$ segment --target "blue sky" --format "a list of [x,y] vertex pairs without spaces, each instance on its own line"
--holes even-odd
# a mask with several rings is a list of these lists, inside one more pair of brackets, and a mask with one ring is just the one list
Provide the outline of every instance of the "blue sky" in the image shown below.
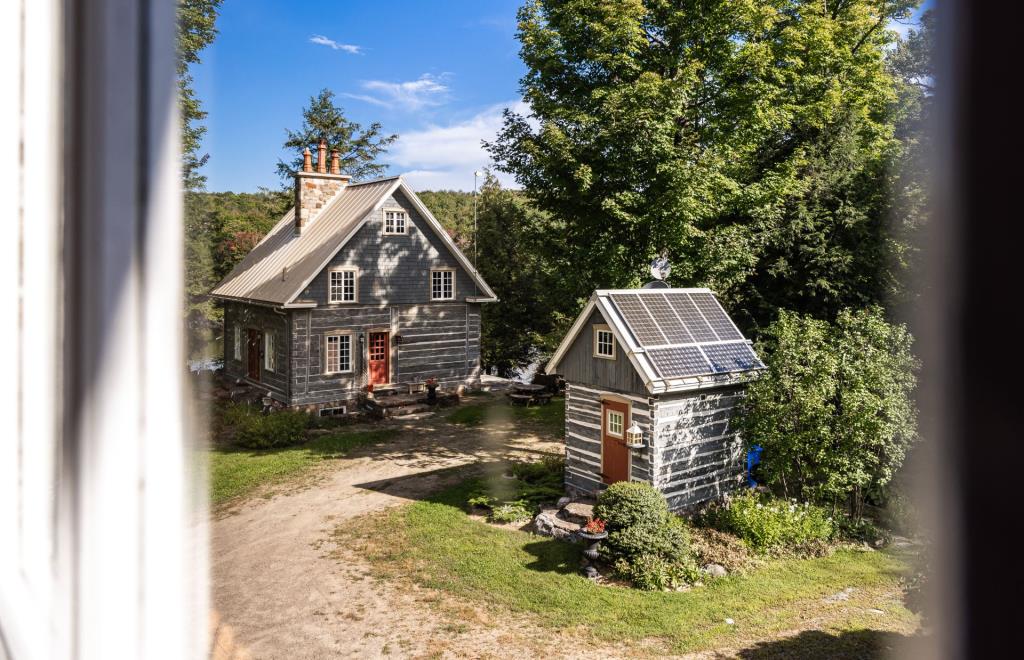
[[378,121],[401,137],[384,160],[419,190],[448,188],[472,190],[474,170],[488,164],[479,140],[493,135],[500,124],[501,109],[519,102],[518,81],[524,72],[515,38],[515,12],[521,0],[341,2],[289,2],[258,0],[225,0],[217,25],[220,34],[193,70],[196,90],[209,114],[203,152],[211,155],[205,169],[208,190],[242,192],[280,185],[274,166],[285,154],[281,148],[286,128],[299,128],[302,108],[322,87],[334,90],[349,119],[365,125]]
[[[202,151],[211,155],[205,169],[208,190],[241,192],[280,185],[275,170],[287,128],[298,129],[307,99],[326,87],[335,92],[349,119],[365,125],[379,120],[385,131],[401,135],[384,159],[392,173],[402,173],[416,190],[473,189],[473,172],[489,163],[480,141],[495,136],[504,107],[520,107],[519,80],[526,71],[518,56],[515,14],[522,0],[392,0],[373,2],[289,2],[265,0],[224,0],[217,24],[219,35],[193,70],[196,90],[208,115]],[[908,26],[891,26],[904,33]]]

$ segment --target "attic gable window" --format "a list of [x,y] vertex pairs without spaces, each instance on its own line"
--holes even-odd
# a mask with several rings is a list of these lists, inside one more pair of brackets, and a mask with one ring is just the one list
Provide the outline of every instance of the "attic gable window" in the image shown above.
[[615,339],[613,333],[607,325],[594,325],[594,356],[606,359],[615,359],[616,355],[615,350],[616,350]]
[[334,303],[357,302],[358,299],[356,282],[357,278],[357,273],[356,269],[336,269],[329,272],[329,302]]
[[401,235],[407,233],[407,216],[404,210],[393,209],[384,211],[384,235]]
[[349,334],[332,334],[325,337],[325,374],[347,373],[352,371],[352,355],[351,346],[352,336]]
[[431,300],[454,300],[454,271],[450,270],[433,270],[431,273]]

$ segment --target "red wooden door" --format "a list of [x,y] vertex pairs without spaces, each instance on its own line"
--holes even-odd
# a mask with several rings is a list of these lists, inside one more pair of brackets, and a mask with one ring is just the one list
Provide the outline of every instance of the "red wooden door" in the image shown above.
[[629,425],[629,408],[627,404],[613,401],[602,401],[602,478],[606,484],[629,480],[629,451],[625,444],[625,432]]
[[368,353],[369,383],[375,385],[389,383],[389,334],[384,332],[369,333]]
[[262,332],[250,328],[247,332],[247,374],[249,378],[256,381],[260,381],[260,361],[262,349]]

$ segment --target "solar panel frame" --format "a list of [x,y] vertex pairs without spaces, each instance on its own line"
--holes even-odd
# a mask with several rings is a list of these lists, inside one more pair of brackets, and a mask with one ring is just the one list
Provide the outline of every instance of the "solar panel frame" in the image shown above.
[[625,321],[627,326],[634,335],[641,346],[658,345],[663,345],[669,342],[645,307],[641,302],[637,294],[614,294],[610,296],[619,314]]
[[709,292],[695,292],[687,294],[707,322],[720,341],[740,340],[744,338],[714,295]]
[[737,371],[747,371],[759,368],[764,368],[763,364],[758,358],[746,341],[734,341],[720,344],[705,344],[700,347],[708,359],[715,373],[725,373]]
[[647,354],[651,361],[662,377],[668,379],[709,374],[714,372],[712,367],[697,345],[689,345],[648,350]]

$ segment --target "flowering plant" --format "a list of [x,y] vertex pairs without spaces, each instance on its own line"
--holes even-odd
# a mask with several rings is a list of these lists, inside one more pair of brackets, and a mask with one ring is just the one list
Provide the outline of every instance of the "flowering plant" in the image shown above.
[[427,379],[426,378],[425,384],[428,386],[436,386],[437,384],[437,380],[435,377],[431,377]]
[[591,518],[583,528],[586,533],[593,534],[600,534],[605,532],[606,528],[606,522],[599,518]]

